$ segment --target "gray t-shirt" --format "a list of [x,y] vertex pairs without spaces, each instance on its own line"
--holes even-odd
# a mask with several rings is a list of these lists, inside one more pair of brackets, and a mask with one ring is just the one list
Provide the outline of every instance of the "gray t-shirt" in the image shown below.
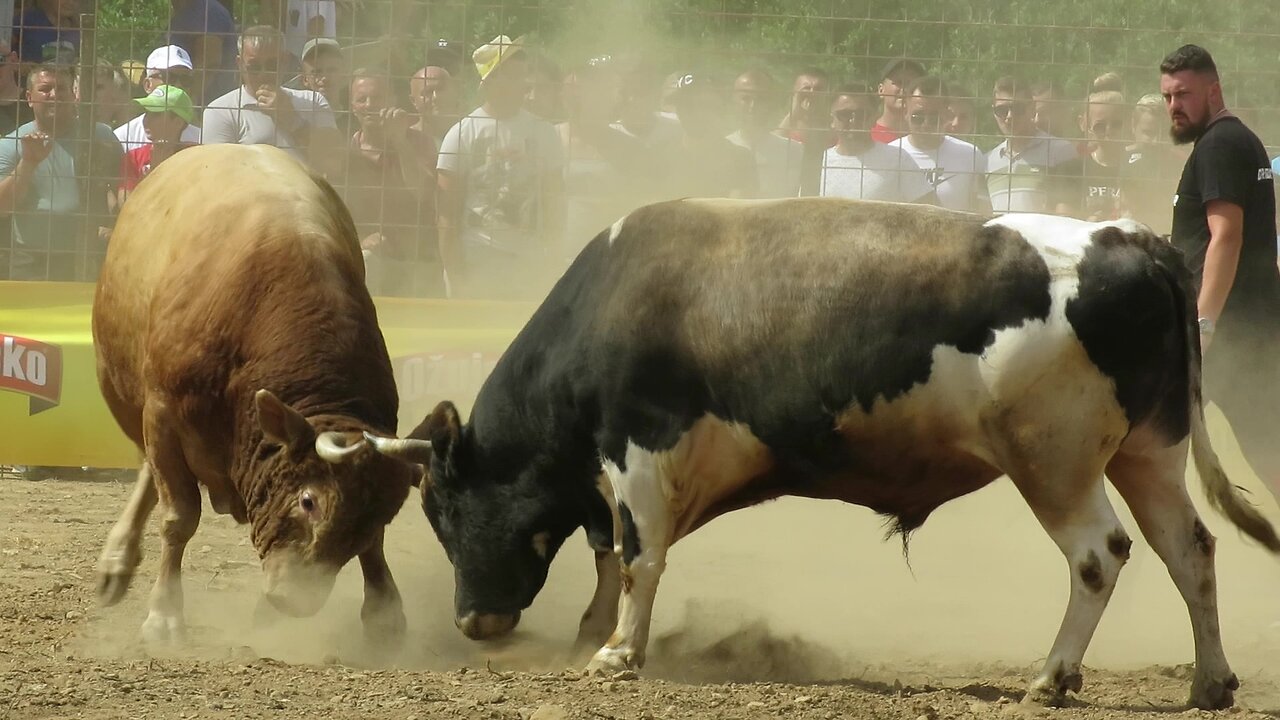
[[[29,191],[18,202],[12,215],[15,245],[31,250],[67,251],[76,249],[84,224],[83,212],[92,208],[85,208],[81,196],[82,180],[89,172],[76,166],[75,155],[83,150],[85,141],[73,134],[56,139],[48,157],[36,168]],[[94,165],[100,168],[114,168],[117,173],[120,166],[120,145],[109,126],[99,123],[94,126]],[[0,177],[6,177],[14,172],[22,156],[20,138],[37,130],[35,122],[28,122],[0,139]],[[95,178],[100,181],[108,178]]]
[[[201,140],[203,144],[231,143],[245,145],[262,144],[275,146],[288,152],[300,160],[305,159],[290,134],[277,127],[271,115],[259,107],[254,92],[242,86],[212,101],[203,113]],[[322,94],[313,91],[281,88],[281,92],[287,96],[304,124],[312,128],[336,129],[336,119],[328,102]]]

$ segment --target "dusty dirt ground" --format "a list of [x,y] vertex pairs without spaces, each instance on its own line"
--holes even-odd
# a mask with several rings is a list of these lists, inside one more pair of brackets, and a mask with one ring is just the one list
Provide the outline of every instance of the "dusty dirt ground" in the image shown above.
[[[144,547],[145,561],[125,602],[101,609],[93,596],[94,566],[102,541],[125,500],[133,477],[122,473],[116,481],[0,479],[0,718],[498,718],[837,718],[972,719],[1021,717],[1017,701],[1052,641],[1066,600],[1067,572],[1061,557],[1005,481],[942,508],[914,539],[909,566],[896,542],[882,543],[880,523],[864,509],[789,499],[722,518],[674,548],[659,596],[649,663],[639,679],[584,679],[571,670],[567,650],[594,582],[590,555],[579,535],[564,547],[543,592],[510,641],[498,646],[470,643],[451,625],[452,574],[413,496],[388,531],[389,561],[404,595],[409,626],[402,651],[366,647],[359,628],[359,568],[348,566],[321,615],[252,633],[251,615],[260,575],[246,529],[208,511],[187,555],[184,577],[191,642],[181,650],[150,652],[135,639],[159,553],[153,522]],[[1121,504],[1116,506],[1135,538],[1134,555],[1086,657],[1085,689],[1067,708],[1039,713],[1059,718],[1145,718],[1203,714],[1183,707],[1190,683],[1191,639],[1185,608],[1159,562],[1141,540]],[[1228,656],[1243,684],[1233,718],[1280,717],[1280,565],[1204,509],[1197,480],[1190,487],[1211,529],[1218,537],[1222,624]],[[1249,485],[1229,437],[1217,443],[1236,478]]]

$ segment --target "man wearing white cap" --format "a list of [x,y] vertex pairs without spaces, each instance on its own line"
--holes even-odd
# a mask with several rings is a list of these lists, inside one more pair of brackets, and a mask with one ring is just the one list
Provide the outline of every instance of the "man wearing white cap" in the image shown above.
[[528,84],[528,57],[520,41],[501,36],[472,53],[481,84],[482,104],[450,129],[441,144],[438,161],[439,242],[446,275],[446,292],[451,296],[515,299],[535,297],[549,285],[541,271],[550,266],[551,250],[558,245],[563,226],[563,149],[556,128],[522,108]]
[[[174,45],[166,45],[153,50],[148,57],[146,65],[146,74],[143,80],[143,89],[149,94],[162,86],[171,86],[190,91],[193,74],[193,65],[190,55],[182,47]],[[149,143],[143,123],[144,115],[139,115],[116,129],[115,134],[121,143],[126,153]],[[182,132],[181,142],[198,144],[201,140],[201,128],[190,122]]]
[[301,56],[302,72],[299,78],[301,89],[311,90],[323,94],[332,106],[338,101],[339,91],[345,83],[342,76],[345,65],[341,47],[337,41],[329,38],[313,38],[304,45]]

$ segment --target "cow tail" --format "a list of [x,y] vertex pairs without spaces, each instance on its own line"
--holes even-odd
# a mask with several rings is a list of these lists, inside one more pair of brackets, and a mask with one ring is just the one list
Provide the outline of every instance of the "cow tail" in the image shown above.
[[1274,553],[1280,553],[1280,537],[1273,526],[1244,496],[1245,490],[1230,481],[1210,441],[1204,415],[1202,384],[1202,352],[1199,333],[1197,302],[1191,275],[1178,251],[1164,241],[1159,241],[1154,259],[1170,283],[1182,323],[1186,350],[1191,450],[1192,458],[1210,506],[1225,517],[1239,529]]

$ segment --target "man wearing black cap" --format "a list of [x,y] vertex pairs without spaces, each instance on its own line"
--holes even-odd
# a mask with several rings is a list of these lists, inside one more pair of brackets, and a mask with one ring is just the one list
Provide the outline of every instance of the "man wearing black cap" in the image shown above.
[[878,142],[888,144],[906,135],[908,131],[907,123],[906,88],[927,73],[921,64],[913,60],[905,58],[898,58],[888,61],[882,72],[878,92],[883,104],[882,114],[872,128],[871,133],[872,139]]
[[474,77],[475,70],[465,60],[466,52],[465,47],[460,43],[443,38],[439,38],[427,48],[424,66],[443,68],[457,82],[464,85],[478,78]]
[[683,131],[682,142],[672,149],[674,154],[668,167],[669,172],[666,186],[668,197],[728,197],[749,198],[757,195],[757,177],[754,159],[750,151],[735,145],[725,138],[722,115],[727,100],[722,87],[706,74],[690,73],[679,77],[672,99]]

